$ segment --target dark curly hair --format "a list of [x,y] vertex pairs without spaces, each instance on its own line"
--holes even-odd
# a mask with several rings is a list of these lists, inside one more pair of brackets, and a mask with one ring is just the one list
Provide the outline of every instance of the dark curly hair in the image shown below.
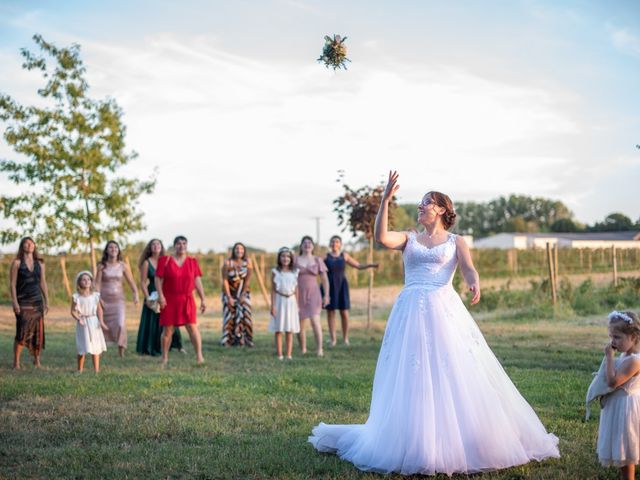
[[432,202],[439,207],[446,209],[444,213],[441,217],[442,222],[445,229],[448,230],[455,225],[457,215],[454,209],[453,203],[448,195],[437,191],[431,191],[424,195],[429,196]]

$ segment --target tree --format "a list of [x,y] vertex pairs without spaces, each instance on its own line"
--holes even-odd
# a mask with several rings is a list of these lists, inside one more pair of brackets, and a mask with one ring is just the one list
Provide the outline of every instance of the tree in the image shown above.
[[37,93],[47,102],[45,107],[21,105],[7,94],[0,94],[0,120],[8,122],[4,137],[8,145],[27,159],[15,161],[0,159],[0,171],[7,172],[10,180],[19,185],[28,186],[28,191],[14,197],[0,196],[0,210],[5,218],[12,219],[18,227],[4,230],[0,236],[0,243],[12,242],[19,237],[21,231],[28,230],[44,248],[67,248],[72,251],[82,246],[89,246],[94,270],[95,262],[94,243],[143,230],[142,213],[135,210],[140,196],[153,191],[156,179],[142,181],[114,176],[118,169],[137,157],[137,153],[125,151],[125,127],[122,121],[122,111],[113,99],[95,100],[88,96],[89,85],[84,77],[86,71],[80,56],[80,45],[74,44],[67,48],[59,48],[47,42],[38,34],[32,37],[41,52],[41,56],[22,48],[23,69],[41,71],[45,84]]
[[565,233],[570,233],[577,232],[583,230],[583,226],[575,222],[569,218],[563,218],[557,220],[551,225],[550,229],[552,232]]
[[632,220],[624,214],[620,213],[611,213],[605,217],[603,222],[598,222],[589,230],[596,231],[628,231],[634,229],[634,224]]
[[416,204],[413,203],[409,204],[398,204],[394,212],[394,228],[400,231],[407,231],[416,228],[417,222],[417,208]]
[[[374,238],[373,236],[375,220],[386,185],[381,183],[374,187],[364,186],[354,190],[344,182],[344,173],[340,171],[338,181],[342,183],[344,193],[333,201],[334,211],[337,215],[339,225],[343,226],[343,231],[349,229],[354,237],[362,233],[368,242],[368,263],[373,263]],[[372,294],[374,275],[374,270],[369,268],[369,278],[367,302],[367,328],[370,327],[372,315]],[[389,224],[393,225],[396,203],[394,197],[389,205]]]
[[502,232],[525,232],[550,231],[553,223],[561,219],[572,219],[573,214],[562,202],[545,198],[511,194],[507,197],[502,196],[485,203],[471,202],[456,202],[455,208],[458,215],[457,230],[462,233],[471,234],[477,237],[481,237]]

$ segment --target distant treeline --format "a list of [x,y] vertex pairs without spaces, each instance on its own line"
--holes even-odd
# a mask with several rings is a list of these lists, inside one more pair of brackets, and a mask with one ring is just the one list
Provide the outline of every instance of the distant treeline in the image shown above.
[[[507,197],[501,196],[487,202],[455,202],[455,209],[458,216],[455,232],[472,235],[477,238],[485,237],[493,234],[505,232],[573,232],[596,231],[617,231],[640,230],[640,218],[634,221],[622,213],[611,213],[601,222],[590,225],[579,222],[569,208],[560,201],[539,197],[512,194]],[[399,204],[396,214],[395,229],[407,229],[415,226],[416,204]]]

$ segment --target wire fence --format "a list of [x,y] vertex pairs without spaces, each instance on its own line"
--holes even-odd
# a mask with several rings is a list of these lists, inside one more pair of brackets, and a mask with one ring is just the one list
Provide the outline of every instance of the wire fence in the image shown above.
[[[482,278],[487,279],[493,278],[548,277],[548,262],[545,250],[541,249],[519,250],[477,249],[472,251],[473,261]],[[569,275],[613,272],[615,254],[615,265],[618,272],[633,271],[640,270],[640,249],[614,249],[610,248],[592,249],[582,249],[560,248],[558,252],[557,272],[559,276]],[[67,302],[69,298],[65,281],[65,271],[71,290],[75,288],[73,284],[76,273],[82,270],[90,270],[90,261],[88,255],[68,255],[64,256],[45,256],[47,282],[52,303]],[[401,252],[389,250],[374,250],[374,261],[380,265],[375,272],[375,285],[398,285],[403,283],[404,271]],[[222,253],[193,254],[199,261],[203,275],[203,284],[207,295],[218,294],[221,289],[221,268],[225,258],[230,254]],[[264,285],[269,288],[270,269],[275,266],[275,253],[257,253],[252,255],[257,264],[250,286],[257,295],[260,291],[258,271],[262,272]],[[0,289],[0,304],[10,304],[9,284],[9,268],[14,256],[5,254],[0,259],[0,279],[4,279],[5,288]],[[346,275],[352,288],[365,287],[368,283],[368,271],[347,267]],[[128,250],[122,253],[126,262],[130,264],[134,277],[138,282],[139,276],[137,261],[140,251]],[[367,252],[363,250],[349,253],[359,262],[366,263]],[[326,250],[317,252],[323,258],[326,254]]]

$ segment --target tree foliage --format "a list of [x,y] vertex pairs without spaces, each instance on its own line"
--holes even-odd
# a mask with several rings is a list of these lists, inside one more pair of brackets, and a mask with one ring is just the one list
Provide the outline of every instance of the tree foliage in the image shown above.
[[621,213],[611,213],[605,217],[604,222],[596,222],[593,226],[588,229],[591,231],[629,231],[638,228],[640,225],[634,225],[634,222],[627,216]]
[[116,176],[117,170],[136,158],[137,153],[125,151],[125,127],[122,121],[122,110],[113,99],[94,100],[88,96],[89,86],[85,78],[86,70],[80,56],[80,47],[76,43],[66,48],[59,48],[43,39],[39,34],[32,37],[40,51],[40,55],[22,48],[23,69],[40,71],[45,83],[37,92],[47,106],[22,105],[5,93],[0,93],[0,119],[8,124],[3,136],[8,145],[23,158],[19,160],[0,159],[0,171],[7,172],[10,181],[27,188],[17,196],[0,196],[0,211],[5,218],[12,219],[17,227],[3,230],[0,236],[1,243],[12,242],[25,232],[34,236],[41,247],[48,248],[67,248],[71,250],[110,238],[119,238],[143,229],[142,213],[136,210],[139,196],[153,191],[155,180],[141,181]]
[[502,232],[543,232],[550,231],[553,224],[562,219],[572,219],[573,215],[569,208],[560,201],[538,197],[511,194],[507,197],[501,196],[488,202],[456,202],[455,208],[458,215],[456,228],[459,232],[480,237]]
[[[361,234],[368,240],[372,239],[374,230],[375,220],[386,185],[381,184],[374,186],[364,186],[357,189],[353,189],[345,183],[343,183],[344,193],[333,201],[334,207],[334,211],[337,215],[339,225],[343,226],[343,230],[349,229],[354,237]],[[395,218],[396,202],[394,197],[389,205],[389,225],[393,227]]]

